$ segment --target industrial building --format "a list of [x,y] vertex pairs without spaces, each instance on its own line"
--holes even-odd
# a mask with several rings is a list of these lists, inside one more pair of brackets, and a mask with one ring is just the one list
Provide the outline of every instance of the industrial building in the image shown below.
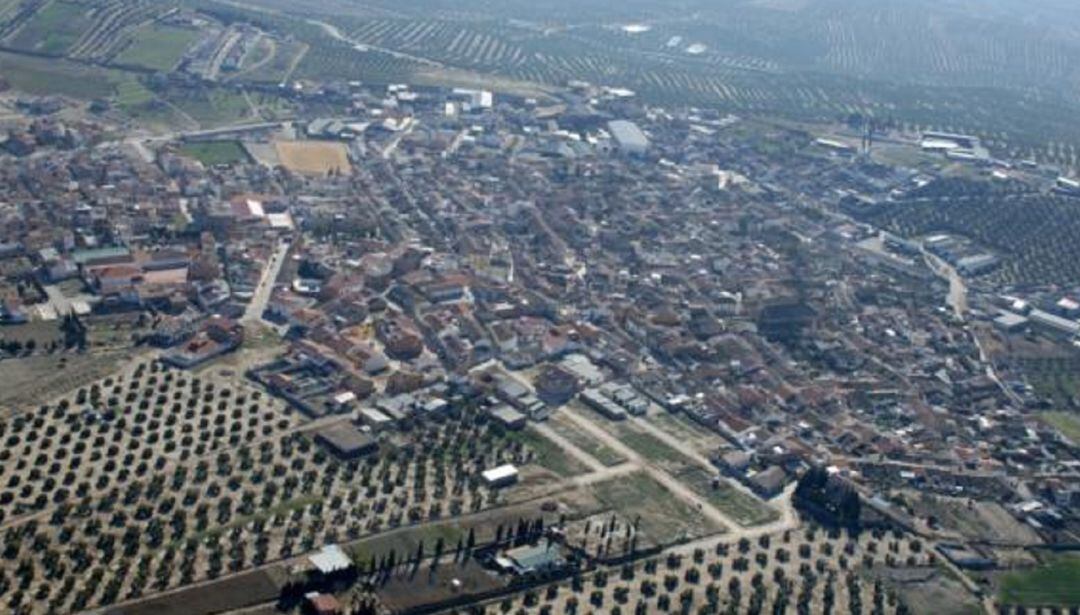
[[339,424],[317,431],[316,441],[325,446],[336,456],[342,459],[355,459],[375,452],[379,447],[377,441],[348,424]]
[[633,156],[643,156],[647,153],[649,146],[649,142],[647,137],[635,123],[625,120],[615,120],[608,123],[608,128],[620,151],[625,154]]

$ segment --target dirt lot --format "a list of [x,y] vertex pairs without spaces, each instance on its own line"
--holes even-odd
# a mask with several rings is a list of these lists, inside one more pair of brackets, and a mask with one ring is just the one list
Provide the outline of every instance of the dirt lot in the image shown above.
[[31,406],[53,395],[55,391],[73,390],[100,378],[116,369],[122,362],[129,360],[135,353],[113,352],[87,354],[69,354],[49,356],[38,356],[0,361],[0,404],[8,411]]
[[885,583],[901,595],[911,611],[916,613],[973,614],[981,612],[979,605],[958,581],[946,574],[942,569],[937,567],[899,568],[882,567],[876,570],[876,574],[880,576]]
[[941,530],[948,532],[955,532],[965,539],[974,540],[986,540],[1003,544],[1037,544],[1041,541],[1032,529],[1020,523],[1000,505],[990,502],[970,502],[963,498],[951,498],[922,494],[911,496],[913,507],[917,515],[924,518],[931,516],[936,518]]
[[206,587],[195,587],[132,605],[104,611],[109,615],[201,615],[239,608],[277,599],[283,584],[284,572],[275,568],[271,568],[238,575]]
[[275,145],[278,156],[283,166],[294,172],[309,175],[324,176],[332,172],[347,175],[352,173],[345,146],[340,143],[316,141],[277,141]]
[[640,547],[652,544],[669,544],[686,539],[706,536],[720,532],[723,528],[716,527],[700,512],[672,495],[661,485],[644,472],[640,472],[595,485],[593,494],[612,510],[629,519],[639,518]]

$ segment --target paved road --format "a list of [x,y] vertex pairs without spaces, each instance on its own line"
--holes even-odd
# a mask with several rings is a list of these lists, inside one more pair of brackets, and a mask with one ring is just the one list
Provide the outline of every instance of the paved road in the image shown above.
[[254,295],[245,312],[242,323],[249,323],[260,322],[270,299],[277,278],[286,259],[290,244],[285,241],[281,241],[265,268],[261,279],[255,291]]

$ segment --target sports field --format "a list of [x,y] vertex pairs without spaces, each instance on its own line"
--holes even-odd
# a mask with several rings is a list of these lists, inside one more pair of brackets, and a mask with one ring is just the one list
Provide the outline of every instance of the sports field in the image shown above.
[[293,172],[308,175],[324,176],[332,172],[346,175],[350,174],[351,170],[345,146],[340,143],[316,141],[277,141],[275,145],[278,156],[283,166]]

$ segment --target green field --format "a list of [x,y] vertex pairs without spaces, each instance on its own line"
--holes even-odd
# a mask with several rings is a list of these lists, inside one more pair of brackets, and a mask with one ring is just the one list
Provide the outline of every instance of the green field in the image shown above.
[[1056,606],[1067,607],[1080,606],[1080,556],[1074,554],[1049,556],[1043,566],[1026,571],[1006,574],[1001,582],[1000,599],[1002,603],[1013,605],[1038,606]]
[[247,161],[247,155],[240,144],[235,141],[215,141],[210,142],[187,143],[180,148],[179,153],[197,160],[208,166],[231,164]]
[[90,27],[92,22],[88,15],[87,7],[72,3],[56,0],[37,12],[14,36],[10,41],[11,47],[51,55],[63,55]]
[[209,128],[245,120],[252,119],[251,110],[242,94],[227,90],[219,89],[197,91],[189,91],[171,90],[164,95],[170,102],[205,128]]
[[650,433],[642,431],[620,422],[617,426],[617,434],[621,442],[641,455],[648,460],[664,466],[670,470],[678,467],[691,466],[696,466],[695,462],[687,456],[668,445]]
[[646,473],[638,472],[633,474],[594,485],[593,494],[607,507],[627,519],[640,518],[639,529],[648,541],[663,545],[709,535],[724,530],[711,522],[692,506],[673,495]]
[[697,494],[708,501],[725,514],[744,526],[760,525],[774,521],[778,518],[778,513],[764,503],[732,486],[725,480],[721,480],[718,486],[714,488],[711,475],[701,468],[693,467],[679,474],[677,478]]
[[110,97],[114,92],[114,84],[120,77],[119,73],[95,67],[76,64],[59,60],[51,60],[8,53],[0,53],[0,75],[11,84],[13,88],[32,95],[62,95],[85,100]]
[[568,422],[561,421],[557,417],[549,422],[549,426],[556,432],[578,448],[590,455],[602,464],[609,467],[618,465],[628,460],[617,452]]
[[303,43],[295,41],[274,41],[275,51],[273,56],[267,62],[255,65],[260,60],[256,57],[250,62],[245,62],[245,67],[237,76],[248,82],[278,84],[284,80],[293,64],[307,48]]
[[130,45],[114,59],[114,63],[122,65],[140,67],[158,71],[169,71],[175,67],[191,44],[199,38],[199,34],[193,30],[164,25],[153,25],[139,31]]
[[588,468],[576,459],[568,455],[560,448],[549,440],[530,428],[526,428],[523,432],[510,432],[507,437],[513,441],[519,442],[527,446],[534,454],[533,463],[547,469],[560,476],[565,477],[579,475],[587,472]]
[[131,78],[122,80],[117,86],[116,93],[116,103],[122,108],[129,111],[136,107],[146,105],[154,100],[154,94],[144,86],[137,79]]
[[1080,443],[1080,414],[1073,412],[1068,412],[1060,411],[1058,412],[1047,412],[1040,415],[1043,420],[1051,425],[1072,441],[1076,443]]

